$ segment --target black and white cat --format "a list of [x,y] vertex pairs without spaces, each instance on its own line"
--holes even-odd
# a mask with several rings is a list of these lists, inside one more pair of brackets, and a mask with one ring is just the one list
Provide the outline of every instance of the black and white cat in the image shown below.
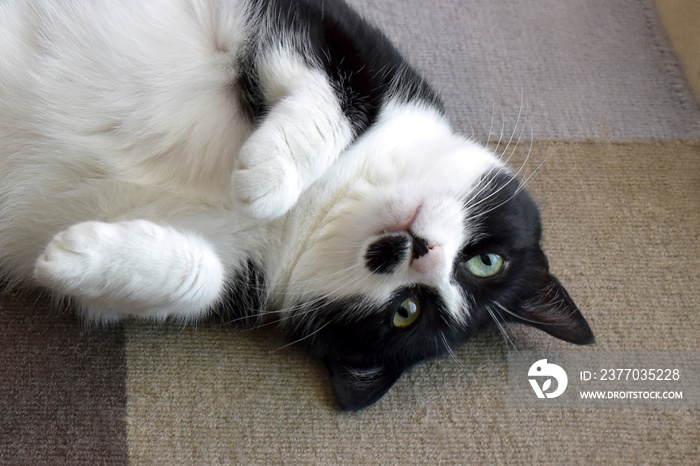
[[4,0],[0,4],[0,270],[10,284],[35,283],[72,300],[92,321],[111,322],[129,316],[161,320],[171,317],[193,322],[219,311],[259,324],[270,321],[327,363],[342,407],[360,409],[378,400],[406,369],[422,360],[440,356],[498,318],[533,325],[563,340],[584,345],[594,340],[590,328],[560,283],[551,274],[540,246],[541,228],[537,206],[495,154],[455,133],[446,120],[440,99],[383,35],[340,0]]

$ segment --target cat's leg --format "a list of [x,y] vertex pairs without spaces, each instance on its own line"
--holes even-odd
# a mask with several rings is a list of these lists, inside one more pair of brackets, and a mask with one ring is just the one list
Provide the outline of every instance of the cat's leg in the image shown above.
[[190,320],[201,316],[219,299],[225,279],[224,268],[210,245],[202,238],[142,220],[115,223],[87,222],[77,224],[57,234],[47,246],[35,264],[35,280],[61,295],[66,295],[78,300],[90,318],[100,321],[111,321],[127,315],[160,319],[172,316]]
[[294,54],[278,51],[259,64],[260,84],[270,108],[259,127],[255,130],[240,150],[232,177],[232,188],[235,196],[254,217],[261,218],[274,218],[282,215],[290,209],[304,190],[325,173],[339,155],[352,142],[353,132],[350,122],[342,111],[339,99],[324,73],[310,67],[300,58]]

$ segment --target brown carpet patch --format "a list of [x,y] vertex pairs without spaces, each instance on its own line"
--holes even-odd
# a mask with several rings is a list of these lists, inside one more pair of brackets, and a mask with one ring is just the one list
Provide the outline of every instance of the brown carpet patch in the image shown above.
[[126,411],[126,366],[123,333],[122,329],[86,329],[77,317],[68,311],[57,311],[40,298],[0,293],[0,464],[124,464],[127,460],[125,415]]

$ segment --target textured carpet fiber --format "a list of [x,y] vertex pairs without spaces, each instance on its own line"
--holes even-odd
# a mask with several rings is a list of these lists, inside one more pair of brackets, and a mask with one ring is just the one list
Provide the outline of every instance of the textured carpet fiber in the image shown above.
[[[500,128],[504,115],[507,130],[513,126],[521,110],[531,117],[534,138],[606,139],[611,140],[684,138],[700,135],[700,111],[676,58],[659,24],[653,2],[649,0],[588,0],[581,2],[570,0],[492,0],[488,1],[350,0],[370,18],[382,26],[411,60],[442,92],[453,120],[467,133],[485,139],[491,127]],[[695,17],[691,23],[700,24]]]
[[[507,407],[507,355],[513,348],[590,351],[629,350],[700,350],[700,109],[651,0],[560,0],[465,2],[458,0],[352,0],[367,16],[377,21],[444,94],[451,119],[459,129],[504,150],[511,134],[522,139],[510,163],[518,169],[533,145],[522,178],[538,169],[527,185],[543,210],[546,248],[552,267],[586,315],[597,337],[597,345],[580,349],[523,326],[483,334],[459,350],[455,356],[419,366],[404,376],[380,403],[358,414],[338,412],[324,367],[295,347],[290,347],[271,329],[245,331],[211,325],[187,328],[130,322],[110,330],[85,327],[70,310],[53,310],[41,296],[0,293],[0,464],[369,464],[564,463],[696,464],[700,455],[700,412],[696,409],[516,409]],[[668,32],[681,57],[687,50]]]
[[122,463],[127,459],[125,414],[126,392],[126,365],[124,340],[121,330],[98,331],[84,328],[72,312],[58,312],[41,299],[0,294],[0,464],[71,464]]

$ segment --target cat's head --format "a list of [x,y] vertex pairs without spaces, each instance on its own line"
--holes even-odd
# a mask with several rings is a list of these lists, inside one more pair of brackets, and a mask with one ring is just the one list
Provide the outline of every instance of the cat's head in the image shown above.
[[289,284],[297,293],[286,303],[291,313],[286,321],[288,334],[324,360],[332,372],[334,390],[343,408],[360,409],[380,399],[404,371],[418,362],[445,354],[485,327],[512,321],[534,326],[560,339],[577,344],[591,343],[594,338],[589,326],[559,281],[550,273],[547,260],[541,248],[541,219],[535,202],[495,156],[481,146],[453,135],[438,117],[424,112],[405,112],[386,120],[358,142],[319,188],[327,196],[342,194],[322,215],[298,257]]

